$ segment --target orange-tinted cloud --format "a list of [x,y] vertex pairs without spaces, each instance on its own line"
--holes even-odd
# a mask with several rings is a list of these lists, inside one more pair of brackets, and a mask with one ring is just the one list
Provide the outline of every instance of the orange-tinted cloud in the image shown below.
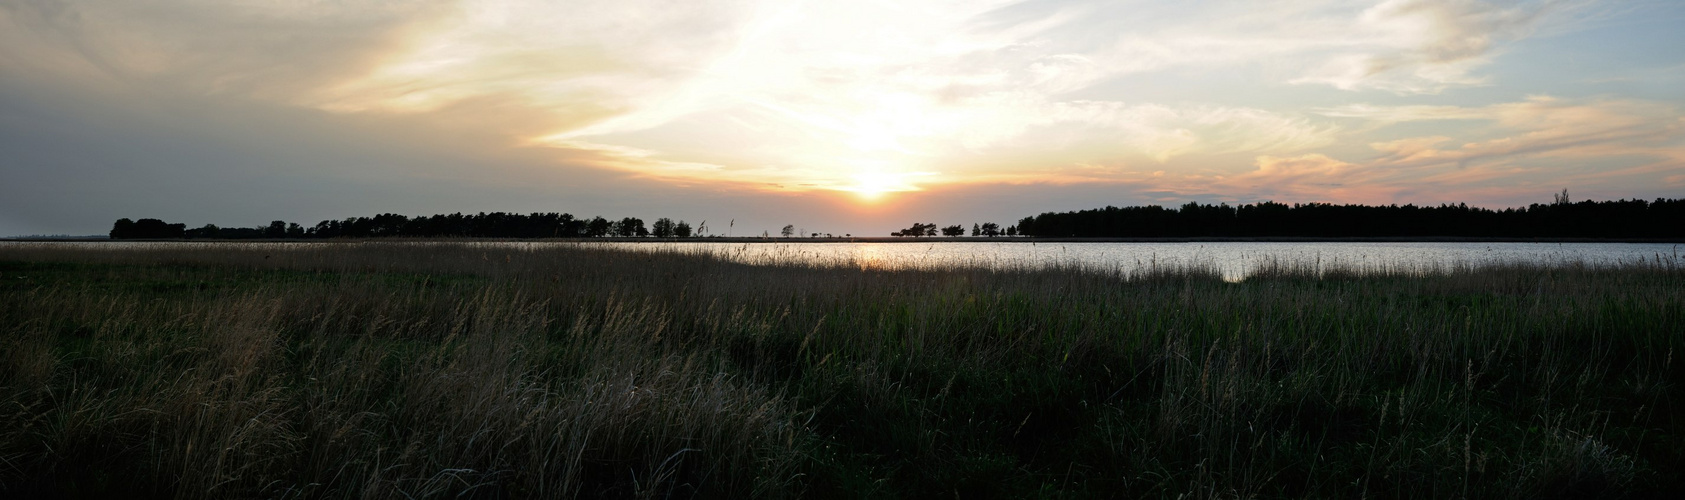
[[[1003,206],[997,199],[1025,192],[1013,207],[1080,208],[1079,203],[1123,204],[1184,199],[1384,202],[1505,200],[1571,186],[1578,193],[1677,193],[1685,158],[1679,97],[1664,92],[1685,82],[1676,44],[1679,7],[1664,2],[1615,8],[1584,2],[1474,0],[1126,2],[1077,0],[1021,1],[792,2],[744,0],[691,4],[644,0],[357,2],[30,0],[0,4],[0,92],[8,98],[0,119],[19,160],[0,165],[0,177],[73,187],[77,165],[142,171],[180,186],[241,164],[338,183],[337,172],[358,172],[396,187],[419,178],[440,183],[385,199],[452,200],[454,185],[608,206],[729,206],[734,218],[758,202],[782,214],[803,200],[850,201],[875,213],[933,208],[937,199],[985,211]],[[52,123],[155,123],[86,137]],[[65,144],[95,143],[101,155],[32,145],[37,133]],[[1599,61],[1575,74],[1565,68],[1576,56]],[[181,145],[159,135],[171,131],[197,140]],[[61,196],[95,207],[101,196]],[[345,152],[359,142],[382,151]]]

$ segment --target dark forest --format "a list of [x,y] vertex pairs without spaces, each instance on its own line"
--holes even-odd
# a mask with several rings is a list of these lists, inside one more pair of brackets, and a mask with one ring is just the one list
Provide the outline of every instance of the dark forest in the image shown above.
[[1398,205],[1374,206],[1315,203],[1290,205],[1270,202],[1233,206],[1188,203],[1178,209],[1155,206],[1115,207],[1059,213],[1051,212],[1021,219],[1015,227],[1020,235],[1039,237],[1525,237],[1640,238],[1685,236],[1685,199],[1594,201],[1568,202],[1562,194],[1555,203],[1499,210],[1470,207],[1465,204],[1432,206]]

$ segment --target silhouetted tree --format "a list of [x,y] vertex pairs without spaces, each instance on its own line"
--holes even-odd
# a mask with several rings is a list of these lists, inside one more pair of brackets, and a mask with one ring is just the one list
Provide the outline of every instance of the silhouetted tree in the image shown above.
[[904,237],[936,236],[937,226],[933,223],[916,223],[909,228],[891,233],[891,236]]
[[171,224],[158,219],[144,218],[132,221],[126,218],[121,218],[114,222],[113,229],[107,234],[113,239],[146,239],[185,238],[186,225],[179,223]]
[[220,228],[213,224],[207,224],[199,228],[186,230],[184,234],[185,238],[219,238]]
[[1028,236],[1035,236],[1042,235],[1037,233],[1034,225],[1036,218],[1034,217],[1025,217],[1018,222],[1017,226],[1019,229],[1020,234]]
[[586,236],[593,237],[601,237],[608,234],[613,225],[603,217],[597,215],[587,223],[586,230]]
[[781,230],[781,237],[788,238],[794,235],[795,229],[793,225],[785,225]]
[[651,225],[651,231],[654,236],[662,238],[670,238],[674,236],[675,230],[675,223],[669,218],[659,218]]
[[120,218],[114,222],[114,226],[108,234],[111,239],[122,239],[131,238],[134,231],[135,222],[128,218]]
[[649,233],[641,219],[633,217],[627,217],[614,224],[613,230],[616,236],[625,237],[641,237],[648,236]]
[[964,236],[966,230],[960,225],[953,225],[942,228],[941,232],[943,236],[947,236],[951,237],[958,236]]
[[679,221],[673,228],[674,236],[681,238],[689,238],[692,234],[692,229],[690,225],[683,221]]
[[558,215],[556,223],[556,231],[555,236],[560,237],[576,237],[581,236],[584,231],[585,225],[585,221],[577,220],[573,215],[566,213]]
[[264,229],[264,237],[277,239],[286,237],[286,222],[277,220],[278,221],[273,221]]

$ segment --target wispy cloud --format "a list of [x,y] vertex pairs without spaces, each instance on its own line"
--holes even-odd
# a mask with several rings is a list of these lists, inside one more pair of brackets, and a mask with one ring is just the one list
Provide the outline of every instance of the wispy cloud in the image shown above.
[[418,28],[426,26],[447,10],[442,2],[382,3],[220,1],[194,0],[137,2],[117,0],[23,0],[0,4],[0,23],[9,25],[0,48],[7,66],[68,73],[78,76],[187,88],[201,92],[286,99],[338,81],[373,64],[414,37]]
[[1398,166],[1451,162],[1462,163],[1547,155],[1562,157],[1590,158],[1625,155],[1665,155],[1685,141],[1685,128],[1680,121],[1680,112],[1675,104],[1625,99],[1594,99],[1572,100],[1543,96],[1534,96],[1525,100],[1473,108],[1447,106],[1433,107],[1386,107],[1354,106],[1335,111],[1336,115],[1394,122],[1453,119],[1460,120],[1481,120],[1489,123],[1485,138],[1442,147],[1450,137],[1409,138],[1375,144],[1374,148],[1386,154],[1379,162]]
[[[393,6],[322,2],[278,5],[260,2],[78,2],[35,0],[7,9],[10,17],[121,78],[165,79],[209,92],[243,94],[344,113],[402,113],[429,117],[445,123],[504,130],[513,137],[554,144],[580,140],[663,151],[647,131],[666,128],[686,134],[682,122],[706,116],[746,124],[755,131],[795,127],[825,146],[766,148],[736,161],[791,168],[842,168],[812,164],[815,158],[849,156],[843,162],[918,163],[921,157],[982,149],[1032,136],[1068,145],[1110,140],[1152,159],[1241,151],[1276,152],[1325,144],[1329,128],[1254,108],[1195,103],[1132,102],[1127,96],[1068,98],[1120,75],[1177,68],[1259,63],[1284,68],[1287,81],[1327,83],[1343,89],[1378,88],[1425,92],[1480,82],[1467,74],[1503,41],[1523,36],[1548,5],[1526,3],[1500,8],[1481,2],[1388,1],[1371,7],[1342,1],[1220,2],[1193,8],[1171,3],[1029,2],[792,3],[747,0],[684,6],[661,2],[580,0],[563,3],[523,0]],[[743,147],[757,138],[739,137],[718,147]]]
[[[422,142],[443,136],[474,136],[475,158],[496,147],[549,159],[497,171],[505,184],[523,189],[556,178],[618,179],[782,197],[824,190],[995,192],[985,186],[1129,186],[1116,192],[1193,197],[1327,199],[1360,202],[1518,192],[1564,182],[1631,190],[1679,189],[1682,163],[1681,102],[1649,88],[1641,95],[1595,95],[1586,82],[1617,77],[1637,89],[1679,81],[1677,53],[1659,45],[1639,64],[1608,57],[1609,73],[1503,81],[1554,63],[1515,48],[1590,26],[1622,33],[1646,19],[1685,12],[1669,2],[1613,6],[1579,0],[1221,0],[1204,2],[1067,0],[801,2],[749,0],[690,3],[647,0],[513,0],[400,2],[148,0],[13,0],[0,7],[0,87],[101,93],[103,105],[163,115],[194,107],[194,117],[246,112],[231,103],[307,113],[370,127],[402,123]],[[0,125],[26,128],[31,116],[0,108]],[[372,129],[382,145],[404,142]],[[300,151],[288,160],[315,165]]]
[[1539,185],[1581,186],[1616,192],[1611,185],[1676,184],[1675,177],[1685,169],[1685,125],[1676,104],[1628,99],[1563,99],[1535,95],[1525,100],[1478,107],[1350,105],[1324,111],[1327,115],[1394,123],[1445,120],[1475,121],[1481,123],[1473,139],[1458,140],[1445,136],[1412,136],[1370,143],[1375,156],[1344,161],[1317,154],[1289,158],[1259,157],[1256,171],[1222,180],[1237,191],[1280,194],[1300,197],[1336,186],[1360,186],[1419,196],[1438,190],[1437,198],[1451,200],[1477,189],[1489,194],[1496,184],[1515,189],[1537,190]]
[[1486,84],[1489,80],[1472,74],[1475,69],[1488,63],[1503,41],[1525,37],[1556,4],[1549,2],[1523,2],[1501,5],[1475,0],[1388,0],[1365,10],[1345,32],[1351,34],[1350,46],[1337,48],[1326,62],[1294,82],[1327,84],[1344,90],[1379,89],[1402,93],[1439,93],[1449,88]]

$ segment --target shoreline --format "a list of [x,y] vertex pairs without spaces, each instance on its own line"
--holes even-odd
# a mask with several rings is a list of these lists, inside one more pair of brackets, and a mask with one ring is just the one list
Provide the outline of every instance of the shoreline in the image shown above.
[[1647,238],[1521,237],[1312,237],[1290,236],[1202,237],[908,237],[873,236],[867,237],[784,238],[741,237],[642,238],[632,237],[570,238],[366,238],[300,239],[139,239],[55,238],[2,238],[0,242],[101,243],[136,242],[163,243],[173,242],[226,243],[307,243],[440,242],[466,243],[485,242],[630,243],[921,243],[1685,243],[1685,238]]

